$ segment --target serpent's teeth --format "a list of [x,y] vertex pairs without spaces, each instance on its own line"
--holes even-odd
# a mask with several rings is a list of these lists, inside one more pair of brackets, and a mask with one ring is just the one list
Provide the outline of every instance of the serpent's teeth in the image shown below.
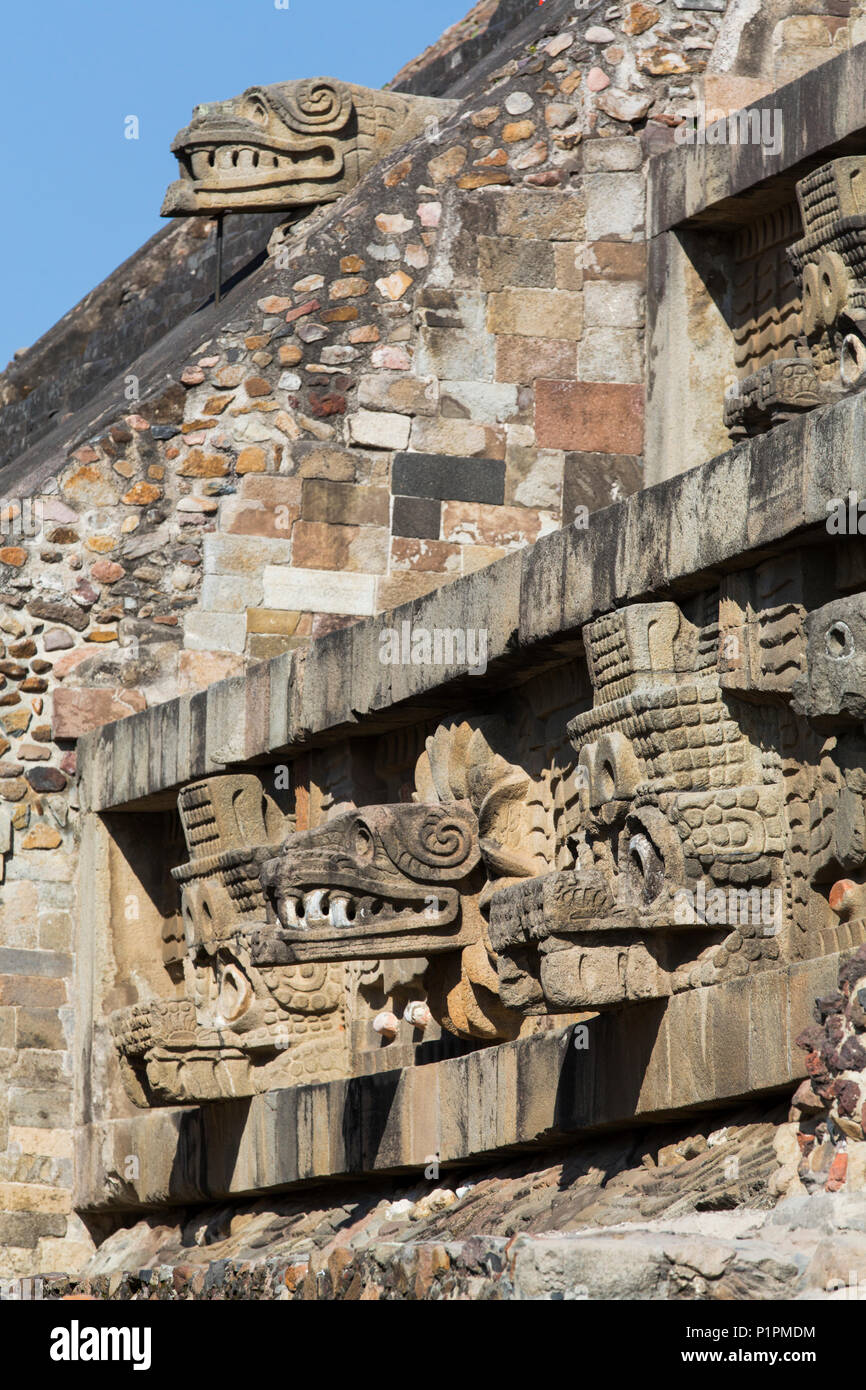
[[289,927],[298,925],[297,906],[295,899],[289,897],[282,900],[280,914],[283,925]]
[[305,917],[309,922],[326,920],[326,911],[322,904],[326,894],[326,890],[321,889],[317,889],[305,897]]
[[329,918],[332,926],[337,927],[347,927],[350,925],[348,915],[348,900],[344,897],[332,898],[330,905]]

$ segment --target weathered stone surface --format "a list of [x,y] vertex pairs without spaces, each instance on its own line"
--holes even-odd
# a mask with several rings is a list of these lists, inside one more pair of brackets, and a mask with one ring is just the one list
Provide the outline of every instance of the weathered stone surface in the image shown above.
[[232,575],[215,575],[209,574],[204,576],[201,591],[202,610],[209,614],[215,613],[236,614],[243,612],[249,604],[259,603],[262,599],[262,585],[258,577]]
[[398,495],[495,503],[504,501],[504,465],[499,460],[471,458],[446,458],[420,453],[401,453],[395,456],[392,471],[392,491]]
[[22,1008],[18,1009],[16,1034],[18,1046],[22,1048],[36,1048],[42,1050],[65,1050],[66,1040],[60,1018],[56,1010],[48,1008]]
[[[455,411],[454,416],[441,416],[435,419],[419,417],[412,422],[410,441],[413,450],[434,455],[479,456],[485,455],[495,457],[503,448],[501,431],[488,430],[482,420],[474,421],[460,418],[459,413],[463,408],[453,396],[443,398],[443,408]],[[505,388],[499,388],[500,393],[513,403],[513,395]],[[495,388],[489,394],[497,394]]]
[[198,448],[191,449],[184,462],[178,469],[179,476],[211,478],[225,475],[228,471],[228,462],[222,457],[215,454],[205,454]]
[[544,526],[544,519],[534,510],[523,507],[495,507],[456,501],[444,502],[442,510],[442,540],[493,546],[510,547],[532,543],[544,529],[552,529],[552,525]]
[[329,288],[329,295],[332,300],[342,300],[348,298],[362,297],[367,294],[371,283],[363,277],[352,276],[334,280]]
[[321,478],[333,481],[353,481],[355,477],[357,455],[349,450],[317,444],[298,444],[294,451],[294,459],[298,473],[301,478]]
[[179,688],[181,693],[198,691],[217,681],[224,680],[240,673],[243,669],[243,658],[234,654],[216,651],[190,651],[181,652],[179,658]]
[[198,611],[189,615],[185,623],[184,636],[185,645],[191,650],[206,653],[218,652],[227,653],[242,653],[245,647],[246,637],[246,627],[243,614],[222,612],[210,613]]
[[656,6],[644,3],[639,0],[637,3],[631,3],[627,5],[622,25],[623,31],[630,36],[635,36],[643,33],[657,23],[661,17],[661,13]]
[[388,540],[388,527],[342,525],[333,525],[325,522],[301,520],[296,523],[293,533],[293,564],[300,568],[318,568],[372,573],[383,572],[387,568]]
[[264,570],[264,602],[267,608],[366,615],[374,611],[375,579],[372,575],[336,573],[332,571],[270,566]]
[[214,534],[205,537],[203,548],[203,569],[205,574],[244,576],[257,576],[264,564],[284,564],[290,561],[292,552],[290,539],[249,538],[244,536],[226,536]]
[[64,480],[63,489],[67,501],[79,507],[113,506],[118,502],[118,493],[114,485],[102,471],[89,462],[76,470]]
[[[653,96],[640,93],[625,92],[611,86],[599,96],[597,104],[606,114],[625,124],[632,123],[643,119],[653,104]],[[595,167],[619,169],[625,168],[630,169],[638,167],[639,161],[631,161],[624,164],[616,161],[612,164],[602,163]]]
[[642,485],[642,462],[639,457],[605,453],[576,453],[566,453],[564,463],[562,511],[565,521],[576,519],[579,507],[593,512],[637,491]]
[[21,708],[14,708],[0,717],[0,724],[6,734],[18,734],[26,731],[30,723],[32,716],[29,710]]
[[[22,840],[22,850],[49,850],[57,848],[62,842],[62,838],[56,828],[46,825],[39,825],[33,827]],[[46,788],[35,786],[36,790],[61,790],[66,784],[65,776],[60,785]],[[31,786],[35,785],[31,778]]]
[[[584,167],[587,172],[613,172],[634,170],[641,167],[641,149],[639,141],[633,137],[614,137],[588,142],[584,149]],[[607,92],[599,103],[605,110],[611,99]]]
[[517,335],[544,338],[575,340],[580,338],[583,324],[583,303],[578,294],[563,290],[523,289],[495,291],[489,295],[487,326],[489,331],[499,335]]
[[535,121],[530,120],[510,122],[503,127],[502,138],[505,144],[518,143],[531,138],[536,129]]
[[[630,1120],[666,1111],[671,1102],[667,1047],[670,1037],[695,1037],[689,1021],[703,1011],[700,991],[674,997],[660,1023],[654,1010],[641,1031],[634,1024],[627,1048],[611,1014],[596,1021],[598,1044],[583,1057],[588,1066],[568,1071],[567,1090],[563,1089],[563,1038],[568,1042],[572,1029],[502,1045],[476,1054],[403,1071],[371,1149],[362,1130],[348,1136],[335,1125],[321,1151],[314,1148],[302,1090],[282,1090],[267,1097],[269,1118],[265,1119],[263,1097],[256,1097],[236,1113],[205,1108],[190,1112],[181,1132],[178,1111],[155,1112],[141,1118],[88,1127],[82,1137],[86,1147],[78,1197],[85,1208],[107,1208],[116,1201],[110,1179],[114,1153],[147,1152],[148,1160],[134,1186],[141,1202],[217,1199],[255,1187],[261,1193],[304,1177],[425,1165],[429,1152],[438,1152],[442,1164],[545,1134],[581,1131],[621,1116]],[[718,1023],[701,1037],[701,1065],[678,1079],[678,1096],[699,1103],[709,1095],[734,1099],[745,1090],[785,1084],[803,1073],[791,1055],[785,1030],[792,1025],[786,971],[778,971],[775,983],[782,1006],[772,1018],[767,1047],[751,1058],[744,1076],[731,1076],[724,1018],[731,1006],[749,1013],[747,983],[716,987]],[[509,1077],[495,1114],[487,1120],[475,1114],[471,1132],[468,1127],[470,1098],[492,1070]],[[369,1108],[356,1112],[378,1118],[378,1077],[328,1083],[327,1106],[342,1109],[347,1084],[369,1095]],[[819,993],[833,981],[833,957],[793,967],[807,988]],[[225,1144],[209,1138],[218,1119],[234,1135],[232,1166],[227,1164]],[[409,1115],[440,1114],[438,1131],[412,1132]],[[636,1106],[623,1080],[638,1068],[643,1079]],[[289,1146],[273,1145],[267,1136],[274,1130],[293,1136]],[[193,1151],[209,1155],[204,1171],[189,1160]],[[528,1111],[517,1102],[528,1085],[534,1102]],[[428,1100],[438,1086],[439,1107]]]
[[387,488],[358,487],[345,483],[308,479],[303,484],[303,497],[301,513],[305,520],[355,525],[387,526],[389,521],[390,500]]
[[580,359],[581,373],[584,380],[592,383],[609,382],[638,385],[642,383],[644,370],[644,351],[642,339],[632,328],[587,327],[580,344]]
[[[773,327],[766,351],[805,342],[833,375],[840,343],[800,332],[800,306],[783,300],[796,164],[816,170],[863,125],[862,83],[848,59],[780,94],[787,129],[781,152],[745,143],[680,149],[680,107],[696,99],[774,109],[773,81],[856,37],[847,17],[754,15],[747,28],[751,85],[739,75],[738,30],[715,15],[628,4],[582,21],[536,11],[510,30],[511,0],[412,68],[405,90],[460,90],[460,109],[432,107],[423,135],[366,172],[359,192],[308,217],[226,219],[223,308],[210,302],[216,226],[205,216],[167,230],[3,374],[4,451],[15,456],[0,519],[5,534],[0,660],[2,932],[9,949],[50,950],[56,913],[82,952],[76,1002],[2,1003],[0,1041],[15,1084],[0,1096],[0,1157],[9,1131],[68,1125],[70,1083],[95,1124],[127,1112],[102,1014],[132,1004],[144,1029],[171,1021],[162,1005],[187,988],[221,1036],[187,1036],[177,1077],[157,1047],[150,1096],[248,1098],[251,1074],[314,1085],[323,1078],[313,1035],[250,1063],[264,1039],[251,1026],[237,1044],[206,1000],[244,992],[246,933],[196,955],[196,989],[177,973],[185,939],[208,918],[198,892],[176,899],[172,808],[178,786],[251,774],[305,835],[339,823],[347,808],[469,802],[479,823],[491,939],[449,943],[423,919],[430,966],[374,965],[366,922],[351,928],[367,945],[338,988],[343,1071],[416,1073],[402,1008],[416,988],[430,1000],[425,1060],[434,1055],[442,1019],[464,1037],[501,1038],[528,1010],[527,1044],[546,1026],[536,1008],[581,1004],[649,1013],[655,1001],[707,995],[696,1036],[715,1036],[710,995],[740,975],[755,1009],[730,994],[725,1025],[728,1095],[748,1095],[750,1058],[772,1054],[782,1002],[765,977],[790,965],[788,936],[704,931],[700,957],[688,932],[677,935],[678,979],[661,930],[613,948],[587,931],[553,941],[552,927],[582,921],[580,903],[535,882],[589,861],[634,883],[639,859],[653,888],[662,829],[666,883],[722,874],[748,836],[740,876],[789,862],[795,821],[816,827],[792,896],[801,957],[858,945],[858,916],[847,911],[861,874],[860,675],[844,639],[860,622],[856,602],[820,625],[825,604],[856,600],[866,576],[852,538],[826,538],[826,502],[866,488],[860,396],[728,449],[720,421],[705,409],[761,341],[766,324],[745,322],[759,286]],[[729,1270],[718,1250],[670,1245],[662,1265],[634,1243],[632,1284],[593,1246],[599,1289],[699,1294],[686,1257],[714,1284]],[[333,147],[353,185],[373,125],[291,136],[294,193]],[[147,707],[58,748],[57,705],[133,691]],[[254,163],[253,147],[219,137],[221,192],[282,186]],[[703,1053],[669,1034],[669,1069],[686,1096],[718,1096]],[[71,1065],[55,1029],[17,1058],[16,1010],[63,1010],[64,1036],[78,1039]],[[859,1152],[831,1153],[818,1138],[810,1177],[838,1195],[858,1173]],[[2,1160],[0,1202],[39,1204],[27,1148]],[[436,631],[484,639],[484,660],[428,662],[424,644]],[[521,1254],[527,1281],[582,1276],[578,1254]],[[618,735],[670,762],[633,787]],[[249,982],[254,1009],[271,1009],[295,965]],[[342,1251],[325,1272],[334,1290],[369,1267]],[[838,642],[853,678],[822,678],[823,642]],[[246,889],[221,907],[211,871],[203,873],[220,923],[239,919]],[[33,1247],[38,1268],[50,1268],[64,1238],[42,1233]],[[285,119],[270,107],[264,88],[257,151]],[[496,1093],[509,1094],[511,1053],[486,1046],[497,1061]],[[204,148],[187,145],[191,186],[208,181]],[[840,1076],[835,1114],[850,1122],[854,1081]],[[415,1128],[442,1117],[437,1097],[419,1097]],[[42,532],[26,514],[30,488],[45,489]],[[428,1250],[410,1276],[424,1290],[438,1261]],[[473,1100],[457,1126],[493,1133]],[[72,1014],[94,989],[93,1037]],[[685,708],[689,672],[714,698]],[[379,1013],[397,1021],[392,1045],[372,1027]],[[384,661],[382,638],[404,637],[409,645]],[[767,802],[783,776],[787,795],[779,816]],[[810,1005],[799,977],[788,973],[800,1013]],[[220,121],[213,106],[197,115],[199,134]],[[131,371],[142,389],[133,408],[123,388]],[[488,96],[468,71],[481,54]],[[232,102],[225,120],[246,122],[250,111]],[[606,29],[589,57],[585,28]],[[403,613],[361,623],[398,602]]]
[[141,692],[128,689],[93,689],[89,690],[61,689],[54,693],[53,727],[56,738],[78,738],[83,734],[113,720],[124,718],[138,710],[145,709],[146,701]]
[[[478,243],[480,276],[482,285],[487,289],[496,290],[514,286],[537,287],[552,287],[554,283],[554,248],[550,242],[522,238],[490,237],[481,236]],[[552,330],[550,336],[567,336],[554,334]]]
[[563,379],[574,378],[577,370],[577,349],[575,341],[555,340],[536,338],[497,336],[496,345],[496,377],[497,381],[528,383],[534,382],[538,377]]
[[[191,124],[176,135],[172,148],[186,174],[168,188],[162,210],[163,217],[220,211],[264,211],[327,201],[347,193],[374,160],[380,158],[398,136],[402,140],[422,131],[427,117],[444,116],[453,108],[446,102],[374,90],[321,77],[311,81],[281,83],[257,90],[253,112],[249,94],[195,110]],[[195,165],[199,148],[210,140],[220,152],[211,163]],[[237,177],[220,171],[232,169],[232,150],[235,164],[247,168],[247,178],[238,186]],[[257,151],[264,145],[260,174],[250,144]],[[305,157],[311,140],[317,141],[318,157]],[[282,177],[275,181],[270,166],[282,168]]]
[[586,235],[588,240],[594,240],[619,237],[628,240],[633,239],[643,226],[645,217],[645,186],[642,174],[629,172],[609,173],[589,173],[585,177],[587,202]]
[[526,190],[515,190],[506,194],[494,194],[497,226],[498,232],[504,236],[526,237],[543,241],[580,241],[583,235],[584,201],[578,193],[546,192],[542,196]]
[[435,413],[439,395],[438,384],[435,378],[423,381],[414,377],[392,376],[382,372],[361,377],[359,385],[359,404],[364,407],[412,415],[418,414],[431,415]]
[[639,386],[562,382],[541,380],[537,385],[536,433],[539,444],[544,447],[582,450],[592,452],[640,454],[643,446],[643,390]]
[[366,447],[395,450],[405,448],[409,440],[410,420],[404,416],[391,413],[359,410],[350,420],[350,428],[353,442]]
[[76,604],[67,600],[37,596],[28,603],[28,612],[35,617],[50,622],[60,622],[80,632],[87,628],[89,621],[86,611]]
[[440,535],[442,502],[430,498],[395,496],[392,515],[392,531],[395,536],[438,539]]

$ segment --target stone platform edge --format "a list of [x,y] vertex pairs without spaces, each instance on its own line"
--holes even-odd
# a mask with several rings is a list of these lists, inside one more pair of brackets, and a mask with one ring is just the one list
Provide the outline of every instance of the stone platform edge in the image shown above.
[[[653,157],[648,164],[648,235],[649,239],[708,212],[713,221],[736,223],[740,197],[759,211],[766,202],[762,186],[767,180],[796,170],[799,178],[809,164],[830,159],[829,149],[850,153],[866,150],[866,43],[860,43],[749,103],[749,111],[768,112],[780,139],[777,151],[758,141],[683,144]],[[724,205],[729,203],[733,215],[727,219]]]
[[525,1148],[540,1148],[616,1126],[667,1120],[679,1114],[790,1088],[806,1074],[794,1038],[810,1022],[813,1000],[835,988],[840,957],[835,954],[596,1016],[587,1023],[586,1048],[575,1047],[575,1026],[422,1066],[263,1093],[249,1100],[152,1110],[139,1116],[83,1126],[76,1133],[77,1183],[74,1205],[79,1211],[129,1210],[259,1194],[337,1178],[423,1169],[435,1158],[442,1168]]
[[[588,528],[567,527],[407,605],[321,637],[306,650],[272,658],[237,676],[104,726],[79,740],[82,809],[98,812],[143,803],[190,780],[357,731],[371,733],[434,715],[508,684],[510,671],[526,670],[527,652],[534,648],[534,671],[574,654],[580,629],[589,620],[626,603],[698,591],[723,570],[755,564],[756,555],[773,553],[802,528],[826,522],[828,501],[854,491],[866,497],[866,397],[860,394],[744,442],[721,456],[590,515]],[[381,664],[380,633],[405,621],[429,629],[486,629],[489,635],[487,675],[471,677],[459,668]]]

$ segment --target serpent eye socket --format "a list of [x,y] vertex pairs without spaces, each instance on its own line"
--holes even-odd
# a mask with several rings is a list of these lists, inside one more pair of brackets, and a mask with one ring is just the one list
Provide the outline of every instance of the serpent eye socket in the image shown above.
[[257,95],[244,99],[242,114],[245,119],[250,120],[262,126],[267,126],[269,117],[268,110],[264,102]]
[[830,626],[825,637],[825,646],[827,654],[831,659],[839,660],[848,659],[853,656],[855,646],[853,636],[847,624],[841,621],[837,621]]
[[597,779],[597,792],[601,802],[608,802],[614,799],[616,788],[615,776],[613,766],[609,760],[601,760],[598,770]]
[[354,851],[357,857],[363,860],[368,860],[372,858],[374,853],[374,845],[372,832],[365,822],[359,820],[355,823],[353,835]]

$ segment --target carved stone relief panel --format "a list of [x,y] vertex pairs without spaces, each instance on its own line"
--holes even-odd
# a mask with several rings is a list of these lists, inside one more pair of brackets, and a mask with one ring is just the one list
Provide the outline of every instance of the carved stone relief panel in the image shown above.
[[727,391],[724,421],[734,439],[758,433],[798,413],[832,401],[866,384],[866,160],[860,155],[833,160],[805,176],[796,186],[797,202],[758,217],[739,233],[735,253],[734,332],[738,381]]
[[303,835],[289,836],[277,855],[262,864],[261,878],[276,907],[278,927],[262,931],[253,947],[256,960],[281,960],[428,957],[426,983],[434,1014],[445,1026],[467,1037],[513,1036],[521,1020],[502,1008],[498,998],[498,980],[484,913],[493,885],[542,871],[552,860],[552,802],[525,769],[495,750],[511,741],[506,723],[495,716],[479,720],[457,720],[439,725],[417,762],[413,802],[361,807]]
[[[352,1071],[377,1007],[429,1010],[438,1026],[469,1040],[513,1038],[535,1016],[614,1008],[720,982],[866,942],[866,593],[814,604],[833,587],[822,552],[803,550],[728,576],[690,601],[635,603],[589,623],[583,630],[585,658],[525,680],[487,713],[473,711],[366,740],[366,753],[342,743],[309,756],[303,828],[276,808],[255,775],[225,775],[186,787],[179,798],[190,861],[172,871],[181,893],[181,932],[165,942],[166,968],[183,971],[184,998],[123,1010],[114,1023],[118,1045],[142,1098],[207,1098]],[[376,788],[400,799],[373,802]]]
[[135,1004],[114,1014],[112,1024],[127,1089],[137,1104],[172,1103],[248,1095],[276,1086],[346,1074],[343,1020],[344,988],[342,968],[326,963],[259,969],[252,963],[249,946],[251,932],[274,916],[259,879],[259,857],[276,848],[294,824],[264,791],[258,776],[225,774],[188,785],[181,793],[178,804],[190,861],[172,871],[180,896],[180,919],[167,919],[162,955],[167,969],[181,972],[183,997]]
[[570,869],[497,897],[492,905],[493,938],[503,955],[521,949],[540,982],[545,1007],[554,1010],[611,1006],[629,999],[651,998],[744,972],[750,962],[779,958],[777,935],[743,935],[714,927],[713,919],[731,894],[764,893],[769,903],[782,890],[784,837],[781,783],[722,692],[717,665],[718,622],[698,627],[673,603],[635,605],[590,624],[584,633],[595,696],[593,708],[570,722],[570,733],[578,760],[579,799],[558,830],[573,856]]
[[737,233],[734,256],[733,326],[737,380],[725,399],[725,424],[734,439],[759,432],[799,412],[824,403],[803,334],[801,288],[786,250],[802,230],[797,206],[794,202],[755,218]]
[[219,212],[262,212],[334,201],[356,185],[367,169],[391,149],[423,132],[427,120],[441,118],[455,108],[455,102],[374,90],[326,77],[251,88],[230,100],[197,106],[190,125],[178,133],[171,147],[180,167],[180,178],[168,187],[162,209],[162,216],[197,215]]

